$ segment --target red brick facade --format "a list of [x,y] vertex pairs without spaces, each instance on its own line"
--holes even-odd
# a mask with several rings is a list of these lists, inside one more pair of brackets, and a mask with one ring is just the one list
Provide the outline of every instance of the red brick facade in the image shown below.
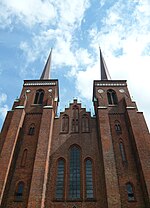
[[15,101],[12,110],[8,112],[0,137],[0,208],[6,208],[88,208],[146,208],[150,207],[150,135],[142,113],[138,111],[136,105],[131,99],[127,87],[126,81],[115,80],[106,80],[94,81],[93,92],[93,100],[95,111],[95,116],[93,116],[75,100],[58,117],[56,115],[59,98],[58,87],[58,80],[29,80],[24,82],[24,86],[19,99]]

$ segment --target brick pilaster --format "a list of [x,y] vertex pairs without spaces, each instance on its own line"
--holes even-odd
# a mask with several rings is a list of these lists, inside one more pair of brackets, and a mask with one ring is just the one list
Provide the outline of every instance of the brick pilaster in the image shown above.
[[106,109],[102,108],[103,109],[98,109],[97,114],[99,122],[98,123],[98,127],[100,130],[100,142],[102,146],[102,150],[104,167],[105,180],[106,184],[106,189],[108,208],[121,208],[121,203],[119,189],[117,173],[116,169],[115,158],[113,147],[111,134],[109,122],[109,118],[107,108]]
[[145,194],[145,200],[147,204],[147,208],[148,207],[150,206],[150,137],[144,118],[142,113],[136,111],[136,109],[128,107],[127,108],[127,113],[131,128],[130,129],[130,133],[132,137],[133,143],[134,146],[135,144],[136,159],[137,165],[139,169],[139,172],[140,174],[143,187],[143,190]]
[[20,128],[22,127],[25,115],[25,109],[24,111],[25,105],[25,103],[24,102],[24,106],[17,106],[14,111],[10,124],[5,140],[2,151],[0,157],[0,206],[2,201],[2,200],[6,184],[9,172],[13,157],[17,141]]
[[46,189],[47,179],[49,167],[49,162],[50,150],[52,135],[52,131],[54,119],[54,111],[52,108],[52,106],[47,106],[43,107],[43,113],[42,115],[40,129],[38,141],[36,154],[33,171],[31,185],[28,203],[28,208],[44,208],[45,198]]

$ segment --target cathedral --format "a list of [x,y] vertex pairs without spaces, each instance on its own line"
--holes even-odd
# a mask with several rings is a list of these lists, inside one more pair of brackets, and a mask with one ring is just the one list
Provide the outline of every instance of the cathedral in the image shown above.
[[142,112],[139,112],[135,102],[133,102],[129,93],[126,80],[111,80],[108,76],[108,71],[102,54],[100,50],[100,65],[101,80],[95,80],[93,83],[93,102],[95,115],[93,117],[75,98],[66,109],[57,116],[57,111],[59,99],[59,81],[56,79],[50,79],[51,51],[39,80],[24,80],[22,91],[20,97],[14,101],[12,109],[8,112],[1,131],[0,138],[0,208],[150,208],[150,135]]

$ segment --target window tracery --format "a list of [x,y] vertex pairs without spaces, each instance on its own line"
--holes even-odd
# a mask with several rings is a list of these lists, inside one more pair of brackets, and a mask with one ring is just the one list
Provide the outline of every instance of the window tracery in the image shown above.
[[116,133],[121,134],[122,133],[122,129],[119,121],[115,121],[115,127]]
[[30,135],[34,135],[35,131],[35,125],[33,124],[31,124],[29,130],[28,134]]
[[73,112],[72,125],[72,132],[78,132],[79,130],[79,110],[77,106],[75,106],[77,105],[73,106],[73,110],[72,108]]
[[67,133],[69,129],[69,116],[65,114],[62,118],[62,131],[61,129],[62,132]]
[[82,124],[82,132],[89,132],[89,120],[88,115],[84,114],[82,117],[82,122],[81,120]]
[[64,195],[64,177],[65,167],[65,163],[64,159],[60,159],[58,160],[57,173],[56,188],[56,199],[59,200],[63,199]]
[[69,176],[69,197],[71,200],[78,199],[80,198],[81,190],[79,189],[81,189],[80,185],[81,187],[81,178],[80,161],[81,163],[80,158],[80,151],[79,147],[75,146],[74,146],[70,148],[70,159]]
[[94,198],[93,182],[93,174],[92,165],[92,161],[89,159],[88,158],[85,162],[85,167],[86,171],[85,169],[86,175],[86,197],[87,199],[91,199]]
[[44,91],[41,89],[40,89],[36,91],[35,99],[34,100],[34,104],[42,104],[43,102],[44,95]]
[[115,91],[111,89],[110,88],[107,92],[108,104],[111,105],[117,105],[118,103],[118,101],[117,96]]

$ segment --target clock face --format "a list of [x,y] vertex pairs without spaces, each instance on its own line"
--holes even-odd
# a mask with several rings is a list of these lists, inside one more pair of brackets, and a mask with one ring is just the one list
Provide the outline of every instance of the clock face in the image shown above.
[[126,91],[123,89],[119,89],[119,92],[124,93]]
[[104,92],[104,90],[102,89],[98,89],[98,93],[100,93],[100,94]]
[[50,92],[52,92],[52,89],[47,90]]

